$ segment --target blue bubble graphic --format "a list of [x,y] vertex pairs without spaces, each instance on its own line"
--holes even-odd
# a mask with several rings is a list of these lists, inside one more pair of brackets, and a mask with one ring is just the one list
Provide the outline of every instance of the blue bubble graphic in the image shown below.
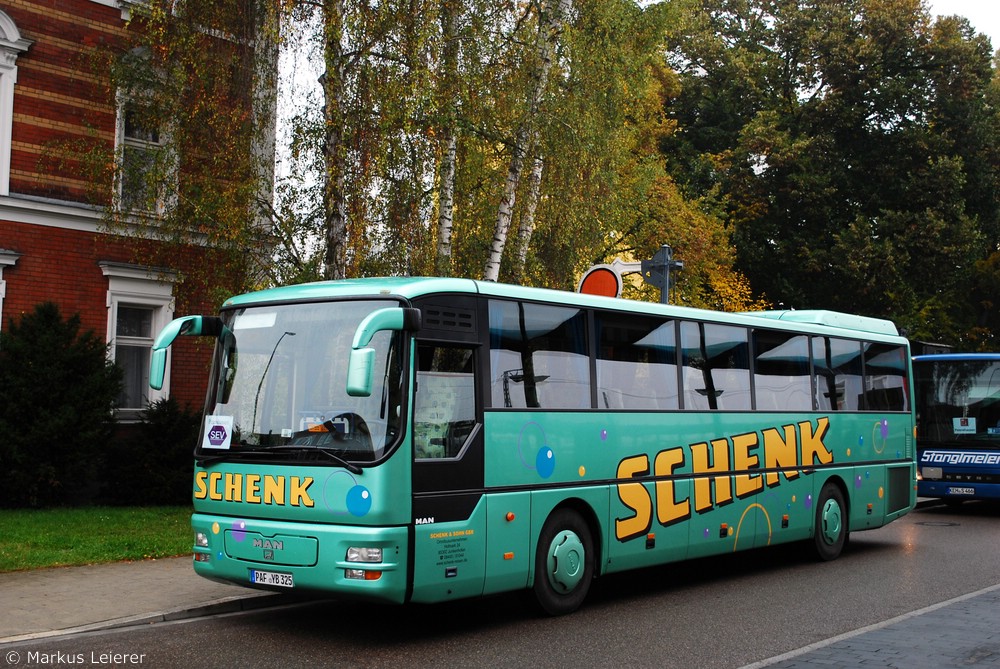
[[550,447],[544,447],[538,451],[536,458],[536,469],[539,475],[543,478],[548,478],[554,473],[555,461],[554,453]]
[[356,485],[347,492],[346,503],[349,512],[355,516],[362,516],[366,514],[370,511],[372,503],[370,490],[360,485]]

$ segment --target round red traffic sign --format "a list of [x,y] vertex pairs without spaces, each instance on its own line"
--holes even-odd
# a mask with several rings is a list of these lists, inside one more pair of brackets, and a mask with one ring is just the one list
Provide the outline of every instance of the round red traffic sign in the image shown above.
[[622,284],[621,276],[612,267],[605,265],[596,265],[588,270],[581,279],[578,289],[579,293],[612,297],[620,297]]

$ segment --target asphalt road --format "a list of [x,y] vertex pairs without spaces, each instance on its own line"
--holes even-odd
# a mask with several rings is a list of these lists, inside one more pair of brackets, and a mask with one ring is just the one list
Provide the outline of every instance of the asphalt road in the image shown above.
[[[803,546],[785,546],[662,567],[599,579],[581,611],[561,618],[538,618],[521,595],[513,595],[444,605],[392,608],[324,601],[267,610],[38,641],[5,648],[19,652],[19,666],[58,666],[61,652],[64,666],[219,667],[576,667],[621,666],[670,668],[739,667],[1000,583],[1000,506],[971,503],[956,511],[944,506],[918,510],[882,529],[854,534],[841,559],[823,564],[808,558]],[[117,655],[120,662],[102,662]]]

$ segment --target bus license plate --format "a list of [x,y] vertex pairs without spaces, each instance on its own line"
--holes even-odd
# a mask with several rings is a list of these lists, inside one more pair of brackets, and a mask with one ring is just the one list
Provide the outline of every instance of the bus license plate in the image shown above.
[[250,581],[255,584],[290,588],[294,587],[293,578],[292,574],[274,572],[258,570],[250,570]]
[[948,487],[948,494],[955,495],[975,495],[975,489],[971,487]]

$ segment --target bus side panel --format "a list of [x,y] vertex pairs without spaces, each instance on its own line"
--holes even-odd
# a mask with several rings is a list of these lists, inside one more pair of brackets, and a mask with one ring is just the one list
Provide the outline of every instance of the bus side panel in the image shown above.
[[530,493],[531,517],[529,557],[530,570],[529,577],[529,585],[534,582],[535,557],[538,550],[538,541],[544,525],[551,513],[559,506],[568,506],[578,511],[583,518],[590,524],[593,533],[594,549],[596,553],[595,575],[606,572],[604,566],[607,560],[607,549],[609,541],[607,529],[603,522],[609,515],[609,488],[605,484],[591,487],[582,487],[570,489],[536,490]]
[[814,510],[810,502],[814,495],[815,484],[814,475],[806,475],[801,468],[764,475],[765,488],[758,494],[756,502],[758,520],[756,548],[807,539],[811,536],[814,519]]
[[914,465],[907,463],[900,465],[887,465],[881,464],[855,467],[853,472],[845,472],[845,482],[848,487],[850,514],[850,530],[855,531],[878,528],[910,511],[915,504],[914,475]]
[[486,563],[487,529],[486,517],[488,506],[484,495],[479,501],[468,519],[450,522],[417,523],[414,528],[414,561],[412,601],[428,603],[483,595]]
[[729,476],[699,476],[691,483],[695,492],[692,497],[693,515],[689,527],[689,558],[699,557],[752,548],[757,544],[757,534],[764,527],[765,536],[768,523],[765,510],[756,502],[757,494],[741,499],[736,495],[735,480],[740,477]]
[[[650,482],[624,481],[612,486],[610,516],[608,523],[608,557],[607,572],[613,572],[655,565],[686,558],[688,554],[688,523],[691,513],[689,501],[691,494],[691,482],[686,479],[657,484]],[[659,522],[666,517],[667,525]]]
[[888,499],[887,506],[887,522],[906,514],[914,508],[916,503],[916,464],[911,462],[901,466],[888,466],[887,471]]
[[869,466],[859,466],[844,472],[843,476],[849,497],[847,501],[849,508],[850,531],[857,531],[880,527],[885,523],[886,501],[886,469],[884,465],[873,465]]
[[532,559],[530,548],[531,506],[531,495],[526,492],[490,494],[486,502],[488,508],[485,594],[526,588]]

